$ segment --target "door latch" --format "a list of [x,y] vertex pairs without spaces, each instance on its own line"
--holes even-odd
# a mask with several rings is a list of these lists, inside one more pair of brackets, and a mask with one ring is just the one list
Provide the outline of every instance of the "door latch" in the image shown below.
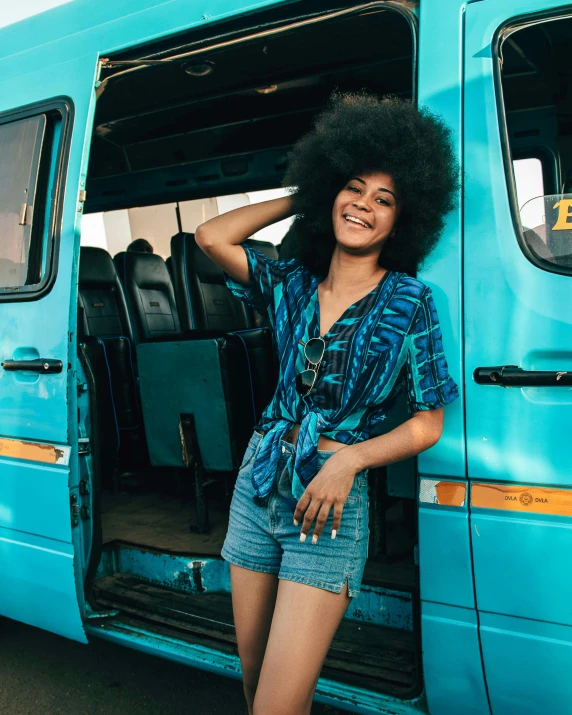
[[71,519],[71,523],[73,528],[79,524],[80,516],[80,508],[78,504],[78,500],[77,495],[71,493],[70,497]]
[[506,366],[477,367],[473,373],[473,378],[478,385],[495,385],[505,387],[572,387],[572,371],[546,371],[526,370],[514,365],[504,365]]

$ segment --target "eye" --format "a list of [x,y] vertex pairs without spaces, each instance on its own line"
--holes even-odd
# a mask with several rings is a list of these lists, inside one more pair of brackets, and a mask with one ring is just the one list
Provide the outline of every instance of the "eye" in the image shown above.
[[386,200],[380,197],[376,200],[383,205],[390,206],[391,204]]
[[347,188],[347,190],[357,193],[360,193],[360,189],[357,187],[353,185],[349,185]]

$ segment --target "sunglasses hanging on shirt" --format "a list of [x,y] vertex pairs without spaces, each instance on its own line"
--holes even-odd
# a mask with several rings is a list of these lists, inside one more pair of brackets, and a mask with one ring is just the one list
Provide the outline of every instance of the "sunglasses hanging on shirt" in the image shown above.
[[298,341],[304,346],[304,354],[308,364],[306,369],[296,375],[296,391],[303,397],[307,395],[313,389],[321,362],[322,362],[325,350],[325,341],[320,337],[316,338],[312,338],[304,344],[302,340]]

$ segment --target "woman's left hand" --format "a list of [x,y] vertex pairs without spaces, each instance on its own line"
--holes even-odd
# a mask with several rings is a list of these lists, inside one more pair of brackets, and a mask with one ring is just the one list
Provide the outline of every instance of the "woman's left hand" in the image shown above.
[[352,450],[349,445],[340,449],[327,459],[316,476],[312,480],[298,502],[294,514],[294,521],[296,525],[303,519],[300,539],[303,543],[308,536],[312,523],[316,521],[312,539],[314,545],[320,537],[329,515],[331,509],[333,508],[332,538],[335,538],[340,526],[344,505],[351,490],[356,475],[359,470]]

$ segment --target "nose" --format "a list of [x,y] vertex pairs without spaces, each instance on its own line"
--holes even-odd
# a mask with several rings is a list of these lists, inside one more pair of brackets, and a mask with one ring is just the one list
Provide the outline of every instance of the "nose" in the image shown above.
[[353,206],[354,206],[359,210],[365,211],[369,211],[371,210],[367,201],[363,196],[358,196],[353,202]]

